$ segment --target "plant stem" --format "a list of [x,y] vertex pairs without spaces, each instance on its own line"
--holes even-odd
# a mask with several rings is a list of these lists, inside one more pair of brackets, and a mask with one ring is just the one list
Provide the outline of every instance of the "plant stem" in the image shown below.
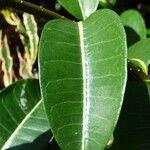
[[19,10],[29,12],[33,14],[34,12],[34,14],[38,14],[43,15],[50,18],[65,18],[65,17],[59,14],[49,10],[41,6],[36,5],[26,1],[22,0],[4,0],[6,1],[1,3],[5,3],[7,6],[9,3],[9,6],[14,7]]
[[143,72],[142,68],[139,67],[134,64],[129,60],[128,61],[128,68],[130,72],[134,75],[136,75],[134,76],[138,79],[137,80],[145,81],[146,82],[150,82],[150,75],[145,74],[145,72]]

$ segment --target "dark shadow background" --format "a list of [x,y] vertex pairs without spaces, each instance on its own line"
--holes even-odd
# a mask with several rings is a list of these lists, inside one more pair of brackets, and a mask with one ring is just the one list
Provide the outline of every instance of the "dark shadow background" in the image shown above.
[[61,150],[60,148],[53,137],[51,132],[49,129],[48,131],[42,134],[38,137],[31,143],[23,144],[7,149],[9,150]]

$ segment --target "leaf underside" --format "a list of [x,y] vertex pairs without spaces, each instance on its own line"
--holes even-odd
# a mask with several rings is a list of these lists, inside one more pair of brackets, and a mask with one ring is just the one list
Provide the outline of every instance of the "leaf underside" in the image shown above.
[[90,16],[86,21],[77,23],[66,20],[54,20],[47,23],[42,34],[40,44],[39,64],[40,72],[40,84],[43,97],[51,128],[54,135],[61,148],[64,150],[103,150],[112,134],[120,111],[125,87],[126,75],[126,46],[124,30],[119,18],[113,11],[105,9],[97,12]]

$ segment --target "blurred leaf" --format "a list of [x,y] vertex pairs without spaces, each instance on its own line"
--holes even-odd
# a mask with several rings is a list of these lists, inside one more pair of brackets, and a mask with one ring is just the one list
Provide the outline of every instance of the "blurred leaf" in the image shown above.
[[41,38],[40,45],[39,64],[41,89],[52,131],[56,139],[63,150],[103,150],[111,137],[120,112],[126,80],[126,45],[125,34],[123,26],[118,15],[111,10],[103,9],[92,14],[88,19],[83,22],[78,22],[78,23],[67,20],[63,20],[61,19],[48,22],[44,28]]
[[37,55],[39,39],[37,31],[37,24],[34,18],[34,16],[27,13],[23,13],[23,23],[22,21],[18,16],[17,14],[9,10],[3,10],[2,13],[7,22],[11,25],[15,25],[16,27],[16,32],[20,33],[19,34],[19,36],[24,48],[24,54],[21,53],[22,49],[21,48],[21,52],[19,48],[20,45],[17,45],[19,43],[16,43],[16,50],[17,52],[20,64],[19,73],[21,77],[25,79],[30,77],[34,77],[34,74],[32,73],[32,69],[37,57]]
[[8,43],[7,37],[4,33],[4,37],[2,34],[2,31],[0,31],[0,59],[2,62],[2,70],[4,74],[3,75],[3,81],[5,86],[7,86],[11,84],[13,79],[11,78],[13,78],[12,73],[13,62],[12,58],[10,54],[10,51]]
[[115,5],[115,3],[118,1],[116,0],[100,0],[99,2],[100,6],[105,7],[103,8],[108,7]]
[[[2,91],[1,90],[0,97],[0,147],[2,150],[22,144],[30,143],[34,141],[37,137],[45,132],[50,129],[49,128],[48,121],[46,115],[40,95],[40,91],[39,87],[38,80],[32,79],[27,79],[29,80],[25,80],[19,81],[11,85]],[[41,143],[41,146],[44,146],[45,143],[48,142],[51,137],[47,138],[49,139],[45,139],[45,142]]]
[[20,37],[22,42],[24,46],[25,52],[24,57],[23,59],[21,55],[18,50],[18,55],[20,62],[20,75],[24,78],[31,77],[33,76],[32,71],[33,64],[35,63],[37,56],[38,47],[39,39],[37,31],[37,25],[35,21],[34,16],[27,13],[23,13],[23,24],[20,22],[18,25],[18,32],[20,33]]
[[[130,40],[127,41],[132,42],[132,45],[135,41],[134,40],[135,37],[137,40],[136,34],[138,35],[140,39],[142,39],[146,38],[147,32],[146,25],[145,27],[145,22],[142,16],[138,11],[133,9],[129,9],[129,10],[124,11],[120,16],[123,23],[125,27],[128,27],[128,29],[131,29],[126,31],[128,36],[129,33],[130,35],[128,37]],[[130,34],[131,30],[132,29],[135,33],[132,32],[132,34]],[[129,37],[131,36],[132,38]],[[130,43],[129,46],[131,45]],[[132,41],[133,39],[133,43]]]
[[14,15],[11,11],[7,9],[4,9],[0,11],[0,13],[2,13],[5,19],[10,25],[14,25],[15,27],[17,25]]
[[113,5],[118,1],[116,0],[108,0],[109,3]]
[[98,6],[99,2],[99,0],[58,0],[61,5],[69,12],[74,16],[80,20],[84,20],[94,12],[95,12]]
[[138,67],[142,69],[143,72],[147,75],[148,75],[148,68],[146,64],[142,61],[139,59],[134,58],[130,59],[130,61],[133,65],[134,63],[134,65],[137,69]]
[[147,68],[150,63],[150,38],[148,38],[146,39],[141,40],[133,45],[134,46],[129,47],[128,52],[128,59],[138,59],[144,62],[146,64]]
[[148,67],[150,63],[150,38],[145,39],[141,40],[130,47],[129,46],[128,53],[128,57],[129,61],[128,65],[130,68],[130,72],[133,71],[133,72],[140,80],[148,82],[150,81],[150,75],[148,73]]

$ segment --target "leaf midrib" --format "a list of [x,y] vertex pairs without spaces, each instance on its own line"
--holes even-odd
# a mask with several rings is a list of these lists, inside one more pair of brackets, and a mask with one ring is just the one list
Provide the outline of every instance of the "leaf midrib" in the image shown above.
[[82,62],[82,67],[83,83],[83,122],[82,137],[82,150],[86,149],[85,148],[85,139],[86,134],[87,130],[86,132],[87,128],[86,126],[88,123],[88,117],[86,117],[88,113],[89,109],[87,107],[88,103],[87,96],[88,91],[87,91],[88,89],[87,84],[88,86],[87,81],[87,74],[88,76],[87,69],[87,62],[86,58],[85,45],[84,37],[83,28],[83,24],[82,22],[78,22],[79,33],[80,39],[81,56]]
[[9,138],[5,143],[2,148],[2,150],[4,150],[8,149],[11,144],[11,143],[13,139],[16,135],[19,130],[21,129],[24,124],[29,118],[36,109],[42,102],[42,100],[40,100],[34,107],[25,117],[19,125],[12,134]]

